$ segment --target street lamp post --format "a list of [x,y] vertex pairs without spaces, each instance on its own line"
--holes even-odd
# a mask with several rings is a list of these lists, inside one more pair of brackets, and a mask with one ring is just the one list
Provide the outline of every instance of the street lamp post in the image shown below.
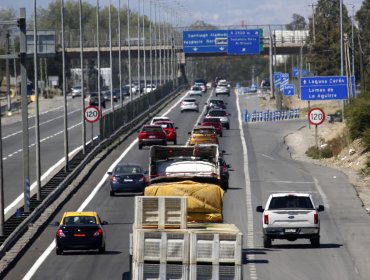
[[127,0],[127,28],[128,36],[127,34],[128,42],[128,69],[129,83],[130,101],[131,103],[133,99],[132,92],[132,82],[131,63],[131,46],[130,27],[130,0]]

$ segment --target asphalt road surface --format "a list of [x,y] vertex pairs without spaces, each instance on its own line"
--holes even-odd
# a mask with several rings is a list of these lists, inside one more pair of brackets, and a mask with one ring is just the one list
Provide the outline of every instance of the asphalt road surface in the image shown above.
[[[327,279],[369,279],[370,271],[370,256],[369,217],[345,175],[337,170],[292,160],[284,143],[284,137],[307,123],[303,120],[245,124],[240,127],[236,96],[233,94],[229,97],[223,97],[228,103],[228,110],[231,114],[231,130],[224,130],[224,137],[220,138],[221,149],[226,150],[225,160],[233,166],[230,175],[230,188],[224,195],[224,222],[236,224],[244,233],[243,268],[244,279],[282,280]],[[71,200],[64,205],[54,220],[59,220],[63,212],[80,209],[97,211],[103,220],[107,220],[110,224],[105,227],[107,234],[106,254],[100,255],[93,252],[69,252],[57,257],[52,245],[56,227],[48,226],[4,279],[21,279],[25,276],[36,279],[125,279],[129,270],[128,254],[130,234],[134,217],[134,197],[129,195],[109,197],[109,180],[104,176],[111,165],[121,154],[124,162],[133,162],[148,166],[148,147],[139,150],[135,142],[137,135],[133,134],[127,141],[118,147],[116,151],[107,156]],[[326,211],[321,214],[321,248],[311,248],[307,240],[299,240],[292,242],[276,240],[271,249],[262,248],[262,231],[261,214],[255,212],[255,206],[265,204],[270,192],[295,191],[311,192],[316,203],[326,205]],[[199,114],[190,112],[181,114],[178,104],[167,115],[178,125],[178,144],[185,143],[188,137],[187,133],[197,121]],[[239,96],[240,109],[259,109],[259,101],[257,96]],[[97,190],[96,195],[90,200],[84,203],[87,197]],[[205,102],[210,93],[200,99],[200,104]],[[49,254],[44,252],[49,247]],[[100,190],[95,188],[101,184]]]

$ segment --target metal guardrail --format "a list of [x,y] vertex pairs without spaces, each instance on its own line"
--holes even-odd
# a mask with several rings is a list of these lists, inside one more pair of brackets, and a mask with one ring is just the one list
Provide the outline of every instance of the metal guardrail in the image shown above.
[[[176,94],[183,88],[181,86],[173,91],[170,91],[163,95],[163,97],[173,97],[171,98],[167,98],[166,102],[162,102],[163,98],[158,100],[155,104],[142,111],[136,111],[139,113],[129,122],[121,126],[113,133],[110,136],[99,142],[93,142],[85,148],[87,153],[84,156],[81,151],[71,160],[70,171],[66,173],[63,169],[48,182],[42,189],[42,196],[43,200],[36,204],[36,194],[31,199],[31,208],[32,212],[20,214],[16,213],[5,222],[5,231],[8,235],[7,238],[0,239],[1,244],[0,249],[0,258],[2,258],[5,254],[21,237],[27,230],[30,224],[36,221],[45,210],[49,207],[52,202],[56,200],[60,195],[77,177],[87,164],[93,160],[102,151],[113,144],[122,134],[126,133],[125,137],[121,138],[119,142],[114,145],[105,153],[108,153],[135,131],[140,125],[150,117],[158,112],[163,108],[177,96]],[[18,224],[15,228],[13,224],[12,232],[9,232],[9,224],[7,228],[7,222],[12,219],[14,223]],[[54,184],[53,188],[47,186],[49,183]],[[51,189],[45,191],[45,188]],[[0,270],[0,278],[2,273]],[[56,181],[58,184],[54,185]],[[16,255],[13,260],[16,259]]]

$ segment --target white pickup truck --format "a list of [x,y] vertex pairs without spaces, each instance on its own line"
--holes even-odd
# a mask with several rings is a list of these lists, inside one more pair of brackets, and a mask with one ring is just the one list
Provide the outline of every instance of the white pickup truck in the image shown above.
[[306,193],[279,193],[277,194],[271,194],[266,204],[265,208],[259,206],[256,208],[257,212],[263,213],[262,221],[263,227],[263,244],[265,248],[270,248],[274,239],[286,239],[290,241],[294,241],[298,239],[310,239],[312,247],[320,247],[320,221],[318,212],[324,211],[324,207],[322,204],[315,208],[311,195]]

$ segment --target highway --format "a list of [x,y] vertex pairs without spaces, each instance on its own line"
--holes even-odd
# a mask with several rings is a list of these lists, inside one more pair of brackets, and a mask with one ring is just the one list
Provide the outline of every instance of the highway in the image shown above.
[[[23,159],[22,128],[21,115],[17,115],[3,121],[2,131],[3,151],[5,215],[15,206],[17,201],[23,202],[23,198],[19,196],[23,194],[23,171],[22,167]],[[58,99],[56,106],[52,106],[44,111],[40,110],[40,144],[41,166],[41,175],[49,170],[55,169],[59,162],[64,156],[64,111],[62,99]],[[67,98],[68,117],[69,149],[70,153],[82,146],[81,115],[81,98]],[[29,109],[29,167],[31,188],[36,179],[35,130],[35,124],[34,109]],[[86,126],[86,141],[91,141],[91,129],[92,125],[87,123]],[[94,123],[94,137],[98,135],[98,124]],[[106,112],[110,110],[110,100],[105,108],[102,112]],[[115,109],[120,106],[119,102],[114,102]],[[124,103],[128,102],[127,98]]]
[[[284,136],[307,124],[302,120],[248,124],[243,124],[238,112],[246,107],[250,111],[260,108],[258,96],[240,96],[239,100],[232,93],[230,97],[223,97],[228,103],[228,110],[231,114],[231,130],[224,130],[224,136],[219,138],[221,149],[226,151],[225,160],[233,166],[230,175],[230,187],[224,198],[224,222],[236,224],[244,234],[243,267],[243,279],[281,280],[290,279],[367,279],[370,274],[370,255],[367,250],[370,246],[370,219],[345,175],[337,170],[292,160],[284,143]],[[138,134],[134,134],[103,160],[80,189],[60,210],[53,219],[58,222],[64,211],[85,210],[96,210],[101,217],[110,223],[105,227],[107,234],[107,251],[103,256],[92,252],[67,252],[60,256],[56,256],[52,245],[56,229],[52,224],[45,229],[5,277],[7,279],[31,279],[127,279],[129,268],[128,258],[129,238],[134,217],[134,197],[130,195],[109,196],[109,180],[105,174],[114,162],[120,157],[126,162],[133,162],[148,166],[148,146],[139,151],[135,141]],[[294,242],[282,241],[274,241],[271,249],[264,249],[262,245],[262,233],[261,214],[254,211],[257,205],[264,205],[269,194],[284,191],[296,191],[311,192],[316,203],[325,205],[326,211],[321,214],[321,248],[312,248],[307,240],[299,240]],[[167,113],[178,127],[178,144],[187,142],[188,133],[197,122],[200,114],[190,112],[181,114],[176,99],[161,114]],[[202,105],[210,96],[210,91],[198,101]],[[76,145],[80,141],[77,133],[74,139]]]

